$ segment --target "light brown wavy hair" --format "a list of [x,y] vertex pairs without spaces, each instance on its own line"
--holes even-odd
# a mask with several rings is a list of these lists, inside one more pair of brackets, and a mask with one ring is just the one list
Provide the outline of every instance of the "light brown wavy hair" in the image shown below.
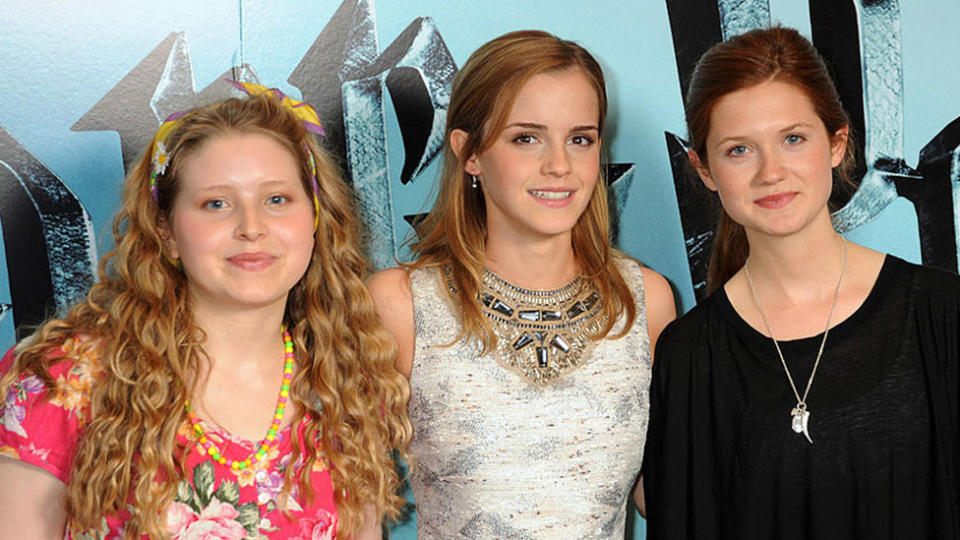
[[[289,293],[283,320],[293,337],[298,368],[291,384],[291,396],[299,405],[295,423],[306,417],[304,464],[299,473],[300,492],[311,498],[310,471],[317,459],[328,459],[340,521],[339,533],[349,537],[363,525],[363,506],[374,505],[378,516],[397,519],[406,501],[397,494],[400,482],[394,466],[394,453],[404,458],[412,430],[406,412],[409,393],[405,378],[394,369],[395,347],[391,336],[382,329],[364,281],[368,266],[357,244],[358,228],[351,195],[331,157],[322,150],[297,119],[273,97],[268,95],[229,100],[189,112],[166,140],[170,165],[158,179],[158,196],[155,202],[150,189],[151,157],[149,148],[126,179],[121,209],[112,228],[115,248],[99,263],[99,280],[86,297],[63,317],[48,321],[18,347],[14,368],[0,382],[3,392],[23,373],[38,375],[50,390],[55,386],[48,370],[51,352],[74,335],[85,334],[97,338],[106,376],[91,390],[92,417],[79,441],[67,487],[67,510],[70,523],[85,530],[98,527],[102,515],[115,514],[133,500],[132,518],[126,528],[126,537],[165,538],[163,511],[175,498],[177,482],[187,476],[176,434],[186,421],[185,402],[210,363],[202,347],[203,333],[193,322],[186,276],[166,260],[158,225],[165,220],[180,189],[184,164],[210,140],[230,134],[266,134],[295,156],[305,191],[312,194],[307,146],[316,159],[320,211],[312,258],[306,273]],[[294,463],[301,457],[295,428],[293,432]],[[292,488],[294,466],[286,473],[285,494]],[[155,477],[170,480],[156,484]]]
[[[698,61],[692,74],[685,103],[685,115],[690,145],[705,166],[708,162],[706,144],[712,111],[723,97],[733,92],[771,81],[787,83],[801,90],[809,99],[832,141],[837,131],[850,123],[825,62],[811,42],[794,29],[785,27],[773,27],[749,31],[713,46]],[[721,208],[707,273],[706,285],[708,293],[720,287],[743,267],[749,254],[745,230]],[[847,137],[846,149],[842,161],[834,170],[834,188],[855,189],[851,176],[856,162],[854,136],[852,132]]]
[[[494,346],[497,338],[481,313],[477,297],[485,264],[486,212],[482,190],[469,188],[470,178],[464,169],[468,157],[489,150],[503,130],[516,97],[524,85],[535,75],[576,69],[585,75],[595,90],[599,104],[598,127],[602,137],[607,107],[605,83],[601,67],[591,54],[580,45],[545,32],[529,30],[505,34],[485,44],[473,53],[455,77],[447,117],[441,179],[433,208],[417,227],[418,237],[410,246],[417,258],[409,267],[442,267],[448,270],[455,291],[450,293],[461,317],[461,337],[479,338],[486,352]],[[621,314],[626,314],[623,330],[614,337],[622,337],[630,328],[636,316],[636,306],[632,292],[616,263],[623,256],[611,246],[611,226],[606,183],[598,170],[598,179],[589,203],[572,230],[572,247],[581,271],[601,295],[606,323],[593,337],[597,339],[607,336]],[[468,133],[459,158],[449,144],[451,132],[458,129]]]

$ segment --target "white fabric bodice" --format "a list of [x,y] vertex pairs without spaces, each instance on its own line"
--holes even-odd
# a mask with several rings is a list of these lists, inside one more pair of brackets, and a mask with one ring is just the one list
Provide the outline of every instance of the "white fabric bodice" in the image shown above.
[[[541,538],[623,538],[626,513],[642,459],[649,410],[650,352],[640,265],[626,260],[621,267],[636,296],[637,318],[627,335],[618,339],[605,339],[596,344],[585,363],[548,386],[534,386],[501,366],[492,355],[478,356],[479,345],[461,340],[449,346],[458,332],[458,318],[450,304],[441,272],[435,269],[411,271],[416,340],[411,380],[410,415],[415,434],[411,447],[415,462],[412,484],[417,510],[418,538],[507,538],[515,540]],[[623,327],[619,321],[612,335]]]

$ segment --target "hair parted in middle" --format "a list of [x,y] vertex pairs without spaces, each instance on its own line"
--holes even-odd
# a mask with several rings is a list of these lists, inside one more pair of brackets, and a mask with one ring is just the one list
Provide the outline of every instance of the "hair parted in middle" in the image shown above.
[[[807,96],[831,139],[837,132],[850,123],[830,74],[822,58],[811,42],[794,29],[782,26],[749,31],[713,46],[699,59],[692,74],[685,103],[686,124],[691,146],[703,164],[707,165],[709,161],[706,145],[712,111],[718,102],[728,94],[770,81],[777,81],[795,86]],[[707,293],[725,284],[744,264],[749,254],[745,230],[721,209],[721,216],[714,235],[714,242],[707,274]],[[854,134],[850,133],[847,137],[845,154],[839,166],[834,169],[834,186],[852,186],[851,175],[855,165]]]
[[263,134],[275,140],[297,160],[305,193],[314,193],[309,151],[315,160],[319,213],[310,265],[288,296],[283,321],[293,337],[297,367],[289,395],[299,406],[295,424],[307,417],[303,443],[308,453],[300,457],[297,430],[293,430],[294,462],[303,457],[304,467],[288,467],[284,493],[289,494],[296,468],[301,493],[311,494],[310,471],[318,458],[328,460],[340,522],[338,533],[349,537],[361,527],[364,505],[375,506],[378,515],[397,518],[407,502],[397,493],[400,485],[393,458],[396,450],[403,457],[412,432],[406,410],[409,392],[405,378],[394,368],[395,346],[392,337],[381,327],[364,280],[368,267],[358,243],[358,224],[351,194],[332,158],[318,145],[297,117],[270,94],[231,99],[187,112],[162,142],[168,166],[157,176],[156,194],[151,190],[152,145],[127,176],[120,213],[112,226],[115,248],[100,261],[98,282],[84,299],[61,318],[48,321],[18,347],[15,366],[0,382],[3,391],[25,371],[38,375],[50,389],[55,387],[48,370],[49,351],[78,335],[92,336],[106,374],[91,393],[93,415],[78,445],[67,488],[67,510],[72,522],[92,529],[99,525],[101,516],[115,513],[133,501],[132,518],[126,529],[129,537],[165,538],[162,509],[172,502],[177,492],[177,481],[155,484],[156,475],[176,480],[185,477],[175,436],[186,420],[184,404],[207,372],[208,360],[202,348],[203,332],[193,321],[186,275],[165,257],[163,228],[182,185],[184,164],[210,141],[231,134]]
[[[583,73],[594,88],[599,105],[597,126],[602,137],[607,111],[606,87],[602,69],[594,57],[582,46],[542,31],[528,30],[508,33],[489,41],[474,52],[455,76],[445,131],[446,141],[438,192],[433,208],[417,227],[418,237],[410,246],[416,258],[411,268],[438,266],[447,269],[454,287],[453,300],[461,314],[461,333],[481,340],[486,351],[491,349],[496,339],[485,319],[476,300],[485,263],[486,211],[482,190],[471,188],[472,179],[464,169],[467,158],[490,149],[504,128],[516,97],[527,82],[537,74],[573,70]],[[609,333],[621,314],[625,314],[625,325],[618,337],[628,332],[637,314],[632,292],[617,265],[622,256],[610,244],[611,227],[606,183],[598,170],[599,178],[586,208],[572,230],[573,251],[582,273],[602,296],[606,324],[594,338],[601,338]],[[452,148],[449,140],[453,130],[463,130],[467,135],[459,158]]]

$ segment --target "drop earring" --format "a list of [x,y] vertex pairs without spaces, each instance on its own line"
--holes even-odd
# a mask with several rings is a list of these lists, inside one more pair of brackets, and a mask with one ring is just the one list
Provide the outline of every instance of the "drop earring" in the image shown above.
[[164,253],[164,257],[168,263],[176,269],[182,272],[183,268],[182,261],[178,258],[174,258]]
[[476,190],[479,186],[479,181],[476,175],[470,175],[471,181],[471,188]]

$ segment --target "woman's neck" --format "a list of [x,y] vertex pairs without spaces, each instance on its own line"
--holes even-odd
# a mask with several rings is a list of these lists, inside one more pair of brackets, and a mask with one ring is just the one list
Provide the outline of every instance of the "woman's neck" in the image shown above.
[[[239,310],[206,310],[199,306],[194,307],[194,321],[204,333],[203,348],[210,360],[209,371],[190,397],[192,406],[200,417],[219,426],[234,435],[249,440],[260,440],[272,422],[284,369],[284,344],[280,329],[284,304],[259,309]],[[287,424],[296,416],[297,402],[292,400],[281,425]]]
[[202,345],[211,362],[211,372],[214,373],[222,369],[243,369],[252,373],[264,368],[271,370],[282,359],[283,342],[280,330],[283,315],[282,306],[278,309],[273,306],[264,309],[211,311],[195,306],[193,314],[195,324],[205,333]]
[[564,286],[574,279],[580,272],[579,265],[574,255],[569,234],[546,238],[541,241],[512,241],[508,239],[488,239],[485,252],[487,268],[505,280],[517,286],[532,289],[554,289]]
[[819,334],[829,319],[831,326],[845,320],[863,304],[875,284],[884,260],[883,254],[843,240],[827,219],[799,233],[786,237],[775,237],[747,232],[750,249],[748,264],[751,280],[746,279],[746,272],[742,268],[724,287],[727,297],[741,318],[759,332],[785,340],[805,338]]
[[820,300],[825,296],[833,296],[842,269],[845,250],[842,238],[828,223],[788,237],[774,237],[747,232],[750,249],[749,268],[753,280],[764,293],[762,296],[775,296],[788,303],[803,303]]

